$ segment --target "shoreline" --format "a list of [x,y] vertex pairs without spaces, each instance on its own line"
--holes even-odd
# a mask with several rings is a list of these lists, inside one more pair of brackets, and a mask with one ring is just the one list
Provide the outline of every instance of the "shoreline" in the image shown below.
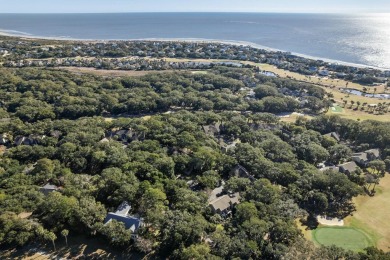
[[[206,43],[217,43],[238,46],[248,46],[257,49],[264,50],[272,52],[277,52],[288,53],[292,55],[306,59],[313,60],[321,60],[325,62],[337,64],[345,66],[360,68],[372,68],[377,70],[384,71],[390,70],[390,68],[384,68],[362,64],[355,63],[332,59],[320,57],[313,56],[295,52],[291,52],[257,44],[252,42],[232,40],[209,39],[197,38],[150,38],[128,39],[80,39],[68,37],[60,37],[38,36],[23,32],[8,30],[0,29],[0,36],[7,37],[14,37],[22,39],[51,40],[59,41],[76,42],[101,43],[116,41],[154,41],[167,42]],[[18,32],[14,34],[9,32]]]

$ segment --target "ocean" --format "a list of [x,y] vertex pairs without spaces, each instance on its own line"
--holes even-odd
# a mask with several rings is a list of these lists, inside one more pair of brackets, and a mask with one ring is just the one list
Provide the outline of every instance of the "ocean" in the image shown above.
[[363,65],[381,68],[390,69],[390,14],[297,14],[257,13],[118,13],[116,14],[0,14],[0,32],[7,34],[34,37],[48,37],[68,39],[106,40],[157,39],[175,39],[214,40],[250,43],[255,46],[280,50],[315,58]]

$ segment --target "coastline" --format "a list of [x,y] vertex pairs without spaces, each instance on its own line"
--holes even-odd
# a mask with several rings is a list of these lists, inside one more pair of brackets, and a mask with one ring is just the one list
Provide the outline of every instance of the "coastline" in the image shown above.
[[[78,42],[98,43],[102,43],[114,41],[150,41],[173,42],[184,42],[188,43],[192,42],[197,43],[216,43],[239,46],[248,46],[254,48],[268,51],[273,52],[279,52],[288,53],[292,55],[306,59],[315,60],[321,60],[325,62],[338,64],[351,67],[362,68],[371,68],[382,71],[390,70],[390,68],[385,68],[373,66],[368,65],[364,64],[353,63],[344,61],[313,56],[300,53],[286,51],[258,44],[252,42],[231,40],[210,39],[196,38],[150,38],[128,39],[80,39],[68,37],[67,36],[61,37],[57,37],[41,36],[33,35],[28,33],[10,30],[0,29],[0,36],[7,37],[14,37],[22,39],[51,40],[59,41]],[[17,33],[10,33],[15,32]]]

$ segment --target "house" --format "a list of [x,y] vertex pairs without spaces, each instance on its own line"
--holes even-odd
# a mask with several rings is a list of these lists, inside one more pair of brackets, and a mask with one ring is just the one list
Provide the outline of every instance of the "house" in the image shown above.
[[217,123],[210,125],[202,126],[203,130],[204,131],[206,135],[212,136],[219,135],[221,131],[221,123]]
[[334,138],[337,142],[341,142],[339,141],[341,140],[339,134],[335,132],[330,132],[330,133],[323,135],[326,136]]
[[113,220],[123,223],[125,227],[127,230],[131,230],[132,234],[132,239],[136,239],[137,237],[137,232],[140,227],[144,225],[142,219],[136,216],[131,216],[128,214],[131,209],[131,205],[126,201],[123,201],[119,206],[115,212],[109,212],[106,217],[104,221],[104,225],[106,225],[112,221]]
[[46,137],[45,135],[29,135],[28,137],[24,136],[20,136],[16,137],[14,143],[16,146],[23,145],[29,145],[31,146],[40,144]]
[[320,76],[329,76],[329,71],[327,70],[319,70],[318,73]]
[[224,217],[230,215],[232,210],[235,205],[239,204],[239,200],[240,198],[239,193],[235,193],[235,194],[224,195],[213,200],[214,201],[209,202],[209,205],[211,209],[214,213],[218,214]]
[[339,170],[340,172],[345,174],[349,175],[353,173],[357,170],[360,169],[354,161],[350,162],[349,162],[339,165],[338,164]]
[[133,141],[141,140],[145,138],[145,134],[143,133],[138,133],[136,132],[132,129],[123,129],[119,130],[113,130],[109,131],[106,135],[106,138],[113,139],[125,143],[129,143]]
[[380,150],[378,149],[371,149],[360,153],[354,153],[352,156],[352,160],[362,167],[367,167],[368,163],[374,160],[380,159]]
[[241,178],[247,178],[252,182],[256,181],[255,180],[255,179],[247,170],[247,169],[242,166],[238,164],[238,165],[231,170],[230,175],[231,176],[233,176]]
[[364,167],[366,167],[369,162],[367,155],[367,153],[363,152],[361,153],[354,153],[352,156],[352,160],[358,164]]
[[367,153],[368,160],[372,161],[375,160],[381,159],[380,152],[380,150],[378,149],[371,149],[364,152]]
[[59,189],[60,188],[55,185],[53,185],[49,183],[47,183],[47,184],[40,188],[40,192],[41,192],[46,196],[51,193],[55,191],[58,191]]

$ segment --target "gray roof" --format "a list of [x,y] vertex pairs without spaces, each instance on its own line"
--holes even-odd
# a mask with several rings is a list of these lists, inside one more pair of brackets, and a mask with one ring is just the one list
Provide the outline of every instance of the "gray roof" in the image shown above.
[[115,213],[115,214],[122,215],[127,215],[130,210],[131,210],[131,206],[127,201],[123,201],[117,209]]
[[235,194],[231,196],[227,195],[222,196],[217,198],[209,203],[209,204],[212,208],[215,211],[219,211],[221,212],[226,210],[230,208],[232,205],[240,203],[239,202],[240,197],[238,193],[235,193]]
[[360,161],[361,160],[366,161],[368,160],[367,155],[367,153],[363,152],[365,153],[354,153],[352,156],[352,158],[355,162],[356,160]]
[[320,171],[323,172],[327,170],[332,170],[338,172],[339,172],[339,167],[335,166],[330,166],[322,168],[321,167]]
[[131,205],[126,201],[123,201],[118,207],[116,211],[108,213],[104,221],[104,224],[108,224],[110,221],[115,220],[124,223],[126,229],[129,229],[133,231],[131,232],[136,232],[136,231],[142,224],[142,219],[135,216],[129,216],[128,214],[131,209]]
[[58,187],[55,185],[53,185],[49,183],[48,183],[42,187],[40,188],[43,190],[58,190]]
[[380,156],[380,150],[378,149],[371,149],[364,152],[370,154],[374,155],[374,156],[379,158]]
[[243,178],[247,178],[253,182],[254,180],[255,182],[255,178],[250,174],[248,170],[239,164],[234,168],[233,168],[230,174],[235,176],[238,177]]
[[353,162],[348,162],[337,166],[340,168],[340,171],[345,171],[343,172],[349,171],[347,172],[351,173],[355,171],[360,168],[356,165],[356,163],[352,161]]
[[218,134],[220,133],[221,129],[220,130],[221,125],[220,123],[216,123],[213,125],[207,125],[202,127],[205,133],[209,135],[213,135]]
[[113,220],[115,220],[124,224],[126,229],[130,229],[132,232],[136,232],[142,224],[142,220],[139,218],[132,216],[127,216],[119,214],[113,213],[108,213],[104,221],[104,223],[105,225],[112,221]]
[[339,142],[340,141],[340,137],[338,133],[334,132],[330,132],[330,133],[323,135],[325,136],[332,137],[333,138]]

